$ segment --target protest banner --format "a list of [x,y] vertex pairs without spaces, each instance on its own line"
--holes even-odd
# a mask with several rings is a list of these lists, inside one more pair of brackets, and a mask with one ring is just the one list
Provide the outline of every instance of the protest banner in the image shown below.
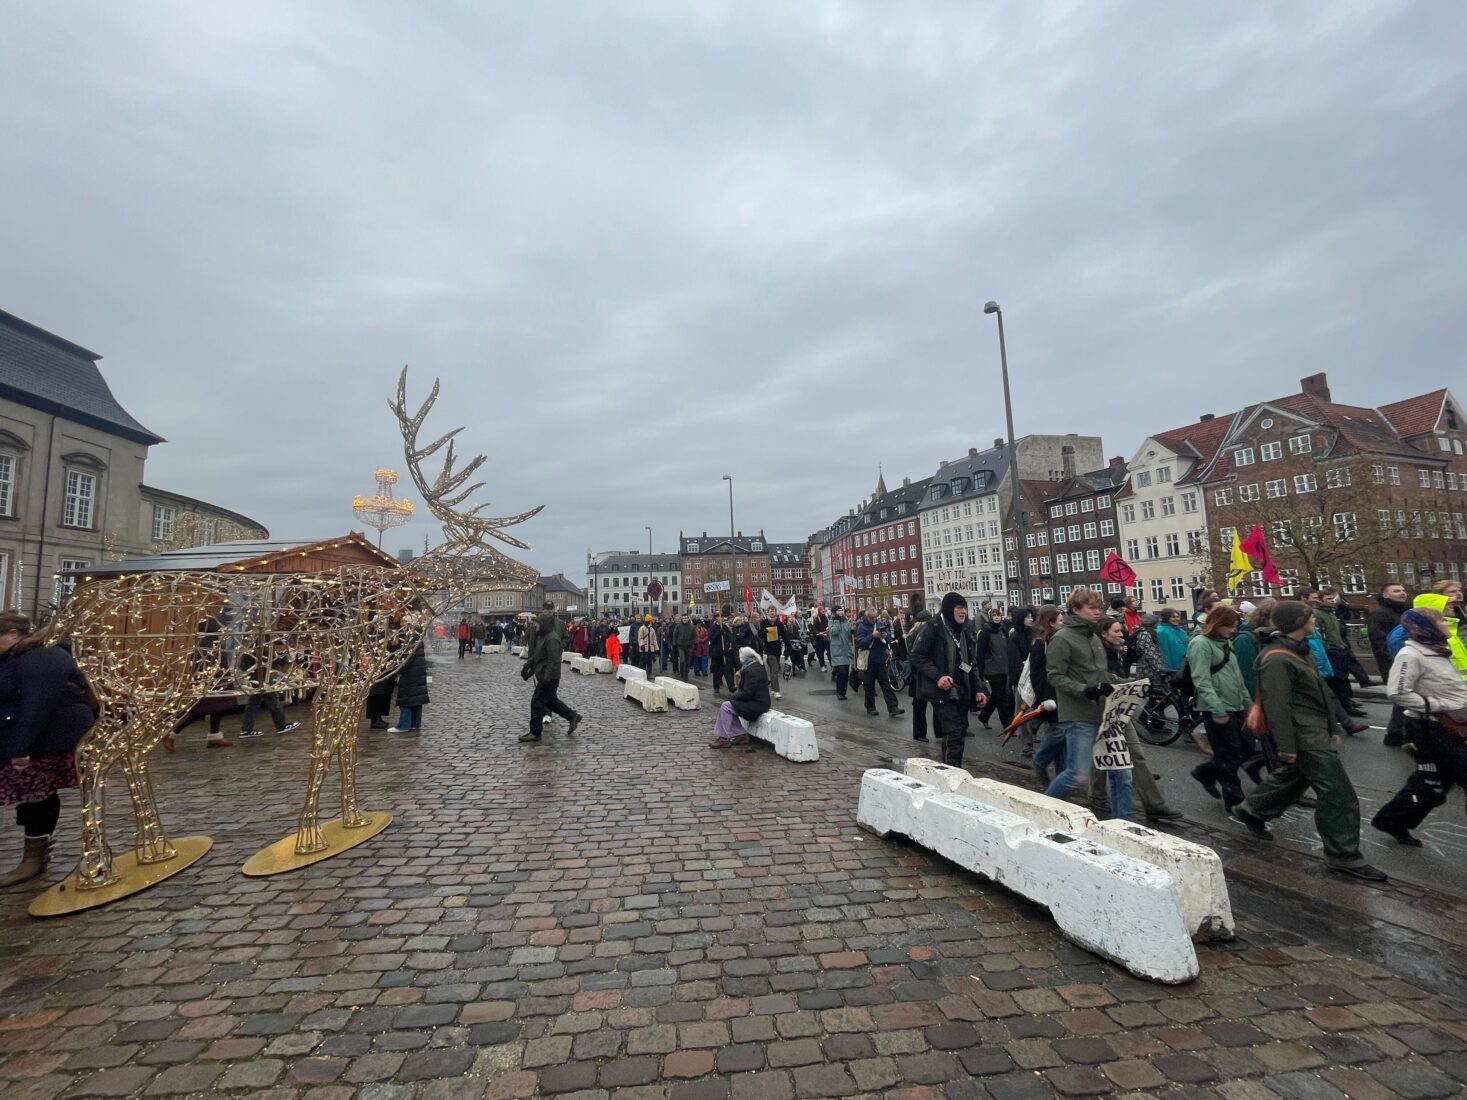
[[1144,703],[1150,681],[1144,678],[1114,685],[1114,692],[1107,697],[1094,749],[1094,766],[1101,771],[1130,769],[1132,762],[1125,736],[1127,727]]

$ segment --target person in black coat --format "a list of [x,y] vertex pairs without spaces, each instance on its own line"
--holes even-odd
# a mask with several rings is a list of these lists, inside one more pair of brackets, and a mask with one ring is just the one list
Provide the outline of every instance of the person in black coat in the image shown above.
[[1018,672],[1010,669],[1006,622],[1003,613],[997,609],[990,609],[986,618],[976,623],[978,642],[977,665],[990,691],[978,719],[985,729],[989,727],[989,717],[997,710],[1002,726],[1006,727],[1013,717],[1012,688]]
[[428,666],[424,643],[420,641],[398,674],[396,689],[400,713],[397,725],[387,732],[417,734],[422,727],[423,709],[430,701],[428,686]]
[[968,623],[968,602],[959,592],[951,591],[943,597],[940,613],[915,638],[911,654],[912,673],[917,679],[917,695],[932,704],[934,734],[944,741],[943,763],[961,767],[970,711],[983,706],[987,701],[978,667],[977,641]]
[[14,870],[0,878],[0,886],[10,886],[40,876],[48,867],[52,839],[60,814],[59,790],[78,785],[74,751],[95,720],[88,683],[65,645],[45,646],[31,632],[30,620],[22,614],[0,613],[0,804],[15,805],[17,822],[24,830],[25,844],[22,859]]
[[745,646],[739,651],[741,666],[735,677],[735,691],[721,704],[715,724],[714,735],[709,743],[714,749],[748,742],[749,737],[740,720],[753,722],[772,708],[768,672],[760,655],[754,648]]

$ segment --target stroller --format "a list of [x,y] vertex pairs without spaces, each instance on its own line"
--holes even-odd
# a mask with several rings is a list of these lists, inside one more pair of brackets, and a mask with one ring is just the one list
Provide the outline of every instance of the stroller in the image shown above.
[[795,636],[786,643],[784,656],[782,662],[784,675],[791,677],[797,675],[802,676],[806,675],[806,660],[808,649],[808,642]]

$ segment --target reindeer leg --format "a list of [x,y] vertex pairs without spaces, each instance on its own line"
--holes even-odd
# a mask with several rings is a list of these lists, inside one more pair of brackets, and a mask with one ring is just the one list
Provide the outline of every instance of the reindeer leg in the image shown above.
[[341,781],[342,813],[341,822],[344,828],[359,828],[372,824],[372,819],[361,808],[356,784],[357,742],[359,717],[362,712],[370,685],[354,686],[343,692],[340,708],[343,731],[337,752]]
[[123,731],[128,722],[128,715],[114,712],[105,712],[77,750],[82,816],[81,855],[76,874],[78,888],[84,890],[107,886],[119,881],[106,835],[106,783],[109,770],[123,754],[124,740]]
[[329,701],[330,691],[322,687],[313,704],[313,733],[306,798],[299,816],[295,852],[302,855],[324,850],[330,846],[322,832],[319,815],[320,796],[326,772],[338,740],[335,728],[333,709]]

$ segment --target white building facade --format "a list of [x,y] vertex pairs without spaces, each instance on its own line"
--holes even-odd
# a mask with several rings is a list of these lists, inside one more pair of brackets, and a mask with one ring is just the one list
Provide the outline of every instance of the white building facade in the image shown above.
[[1003,511],[998,492],[1006,484],[1007,456],[1003,447],[980,452],[973,448],[965,458],[942,463],[932,476],[919,508],[926,602],[933,607],[947,591],[958,591],[975,604],[984,599],[1002,600],[1006,589],[1002,529]]
[[1127,467],[1127,485],[1116,497],[1121,554],[1138,576],[1133,592],[1141,606],[1153,612],[1164,607],[1191,608],[1192,592],[1201,582],[1208,563],[1206,504],[1203,491],[1193,476],[1200,472],[1201,459],[1154,436],[1145,440]]
[[[588,554],[586,595],[589,613],[642,614],[660,614],[664,609],[682,607],[683,596],[678,553],[647,554],[635,551]],[[648,588],[655,579],[661,590],[655,598],[648,596]]]

